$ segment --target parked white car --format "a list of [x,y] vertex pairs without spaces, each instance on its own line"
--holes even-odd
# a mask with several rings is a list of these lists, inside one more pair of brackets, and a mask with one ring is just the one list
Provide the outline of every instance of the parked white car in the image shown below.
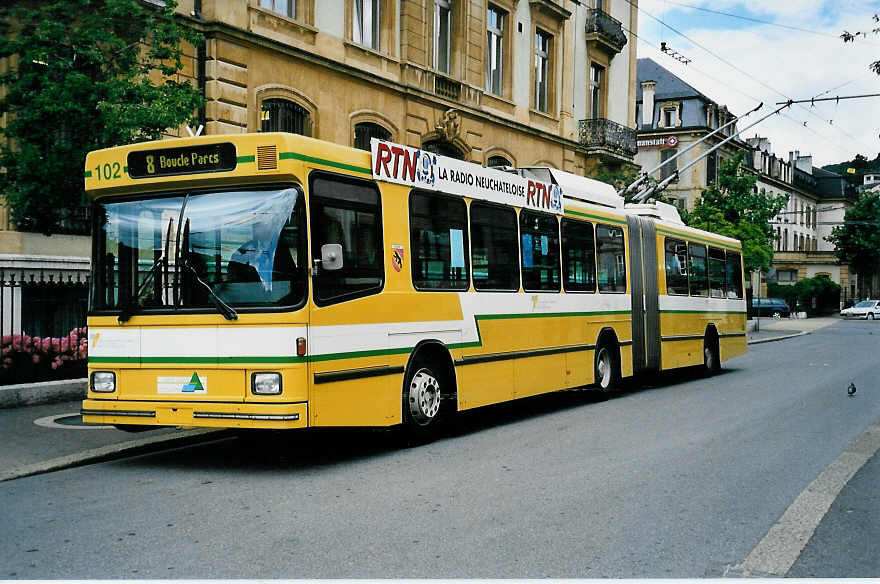
[[865,300],[857,303],[852,307],[845,309],[840,312],[840,315],[845,318],[854,318],[872,320],[876,318],[880,318],[880,300]]

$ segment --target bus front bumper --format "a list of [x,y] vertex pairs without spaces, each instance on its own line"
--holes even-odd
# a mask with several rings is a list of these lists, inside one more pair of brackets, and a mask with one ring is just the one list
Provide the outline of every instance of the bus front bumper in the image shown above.
[[108,425],[180,426],[195,427],[249,428],[262,429],[287,429],[304,428],[308,426],[308,404],[304,402],[284,404],[257,403],[251,404],[237,403],[152,402],[87,399],[83,402],[81,414],[85,423]]

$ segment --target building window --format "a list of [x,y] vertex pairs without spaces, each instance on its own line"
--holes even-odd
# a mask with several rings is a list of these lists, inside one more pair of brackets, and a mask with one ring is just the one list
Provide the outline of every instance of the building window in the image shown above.
[[670,177],[677,169],[677,160],[667,162],[671,158],[678,153],[678,149],[663,149],[661,152],[661,163],[665,163],[661,168],[661,173],[660,177],[662,181]]
[[508,167],[514,165],[506,157],[498,155],[493,155],[488,158],[487,163],[487,167]]
[[296,0],[260,0],[260,6],[263,8],[290,18],[296,18]]
[[603,79],[604,75],[604,68],[594,63],[590,68],[590,115],[591,119],[597,119],[603,117],[604,110],[602,102]]
[[777,270],[777,282],[780,284],[792,284],[797,282],[797,270]]
[[673,128],[676,124],[676,110],[673,108],[663,108],[663,127],[668,128]]
[[489,5],[487,15],[487,68],[486,91],[496,95],[502,95],[503,89],[502,83],[503,79],[503,48],[506,13],[496,7]]
[[711,185],[715,183],[717,179],[717,152],[713,152],[707,156],[706,161],[706,167],[707,171],[706,178],[706,184]]
[[538,30],[535,36],[535,108],[540,111],[547,112],[549,108],[548,101],[548,84],[549,60],[551,39],[550,35],[542,31]]
[[391,139],[391,132],[385,128],[378,124],[370,122],[363,122],[355,125],[354,132],[354,147],[362,150],[371,151],[371,139],[374,138],[387,141]]
[[274,98],[262,100],[261,108],[261,118],[260,131],[265,132],[288,132],[307,136],[311,136],[312,126],[310,113],[297,103],[285,99]]
[[434,66],[436,70],[448,74],[450,71],[450,30],[451,8],[451,0],[435,0],[434,11]]
[[355,43],[359,44],[378,51],[380,48],[379,40],[380,36],[380,0],[354,0],[353,39]]

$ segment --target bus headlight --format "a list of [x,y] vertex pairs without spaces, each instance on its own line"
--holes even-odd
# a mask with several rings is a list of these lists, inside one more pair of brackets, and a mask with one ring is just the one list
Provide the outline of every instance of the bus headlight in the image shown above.
[[116,388],[115,372],[97,371],[91,374],[91,388],[93,392],[109,393],[114,392]]
[[276,395],[281,393],[282,387],[281,377],[280,373],[253,373],[251,379],[252,393],[259,395]]

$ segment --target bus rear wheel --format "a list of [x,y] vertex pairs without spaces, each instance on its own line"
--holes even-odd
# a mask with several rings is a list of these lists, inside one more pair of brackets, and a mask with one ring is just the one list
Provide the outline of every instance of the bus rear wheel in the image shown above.
[[604,393],[609,393],[615,389],[619,383],[620,379],[619,361],[616,353],[606,342],[597,349],[594,362],[594,376],[595,382],[599,390]]

